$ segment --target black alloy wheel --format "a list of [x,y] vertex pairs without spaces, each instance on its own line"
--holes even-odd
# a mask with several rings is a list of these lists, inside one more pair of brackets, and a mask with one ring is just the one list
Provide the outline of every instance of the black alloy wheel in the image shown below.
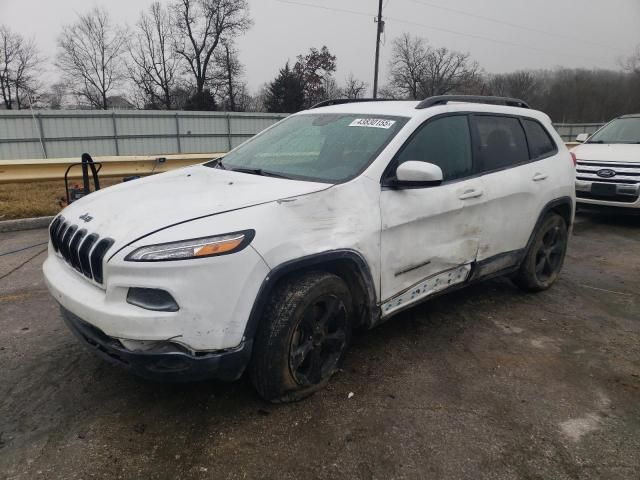
[[277,403],[301,400],[323,388],[338,370],[350,342],[353,318],[353,302],[349,287],[342,278],[332,273],[321,271],[309,271],[288,277],[280,282],[271,294],[255,337],[250,372],[252,381],[260,396],[266,400]]
[[562,265],[567,244],[566,228],[563,228],[555,222],[543,233],[541,241],[536,252],[535,269],[536,276],[541,283],[548,282],[550,278],[558,273]]
[[292,375],[298,384],[305,386],[315,385],[329,378],[335,370],[347,344],[347,310],[342,300],[333,295],[324,295],[307,308],[292,336],[289,360],[289,366]]
[[557,213],[550,213],[542,222],[534,236],[519,269],[512,277],[515,284],[525,291],[541,291],[549,288],[557,279],[562,268],[568,245],[568,228],[565,219]]

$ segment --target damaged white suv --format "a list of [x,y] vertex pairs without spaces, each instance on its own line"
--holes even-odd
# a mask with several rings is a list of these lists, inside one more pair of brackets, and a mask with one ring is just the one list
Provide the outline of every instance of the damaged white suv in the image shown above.
[[489,277],[509,274],[520,287],[532,291],[546,289],[555,281],[562,266],[575,207],[574,163],[546,115],[530,109],[523,101],[495,97],[431,96],[423,102],[334,101],[289,117],[215,161],[130,182],[93,193],[67,207],[50,225],[50,244],[44,272],[49,289],[60,305],[68,327],[100,356],[145,377],[181,381],[215,378],[234,381],[247,369],[260,396],[271,401],[297,400],[323,387],[339,366],[355,327],[371,328],[402,310],[433,296]]

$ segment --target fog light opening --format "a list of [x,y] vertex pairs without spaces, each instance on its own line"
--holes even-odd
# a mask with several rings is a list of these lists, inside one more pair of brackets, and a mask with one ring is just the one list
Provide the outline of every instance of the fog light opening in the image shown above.
[[179,306],[173,297],[166,291],[159,289],[132,287],[128,289],[127,298],[127,303],[149,310],[164,312],[176,312],[179,310]]

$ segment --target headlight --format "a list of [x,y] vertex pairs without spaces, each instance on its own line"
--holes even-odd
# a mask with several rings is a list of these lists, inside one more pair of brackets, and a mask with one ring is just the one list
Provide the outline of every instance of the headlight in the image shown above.
[[249,245],[255,234],[255,230],[247,230],[228,234],[153,245],[141,247],[135,250],[124,259],[128,261],[147,262],[179,260],[208,257],[228,254],[240,251]]

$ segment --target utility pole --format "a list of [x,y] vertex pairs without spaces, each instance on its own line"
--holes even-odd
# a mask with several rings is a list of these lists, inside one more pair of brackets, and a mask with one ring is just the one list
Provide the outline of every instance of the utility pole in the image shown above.
[[373,98],[377,98],[378,88],[379,62],[380,48],[380,44],[381,36],[384,31],[384,21],[382,20],[383,0],[379,0],[379,4],[378,15],[376,20],[377,26],[377,37],[376,41],[375,62],[374,84],[373,89]]

